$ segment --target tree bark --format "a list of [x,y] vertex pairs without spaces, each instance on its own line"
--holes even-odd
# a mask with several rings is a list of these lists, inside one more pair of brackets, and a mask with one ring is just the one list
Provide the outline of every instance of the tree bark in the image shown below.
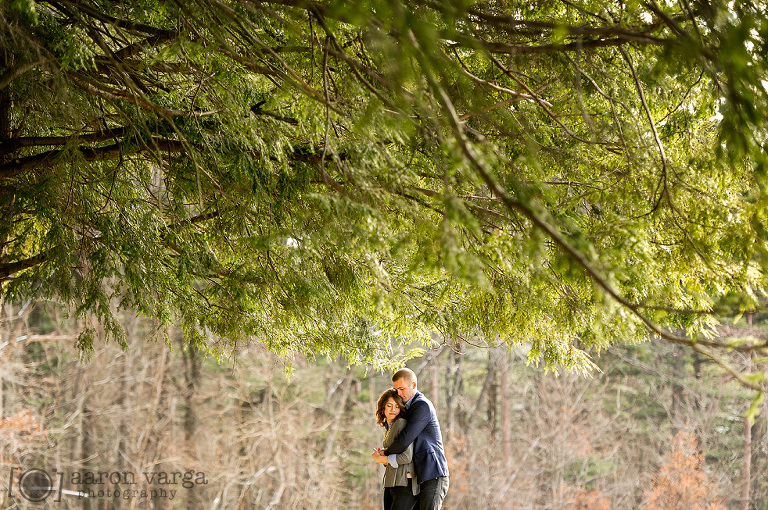
[[741,504],[740,509],[743,510],[749,510],[750,502],[751,469],[752,449],[752,427],[749,418],[744,418],[744,450],[743,454],[744,466],[742,472]]
[[671,386],[672,396],[670,416],[673,434],[676,434],[680,429],[683,419],[682,415],[684,392],[684,388],[680,380],[685,376],[685,371],[684,352],[682,346],[674,346],[673,350],[674,354],[673,367],[673,372],[671,375]]
[[[86,389],[82,395],[80,403],[79,423],[78,425],[79,431],[77,449],[78,453],[77,458],[79,462],[80,472],[92,471],[89,459],[92,457],[90,431],[90,411],[86,403],[88,393]],[[90,498],[82,498],[82,508],[85,510],[90,510],[94,507]],[[88,484],[84,484],[78,489],[86,494],[91,488]]]
[[[190,340],[189,344],[184,348],[182,357],[184,365],[184,387],[183,391],[184,411],[183,421],[184,439],[184,459],[185,465],[192,460],[196,458],[196,453],[194,447],[194,441],[197,419],[195,406],[197,389],[199,385],[200,359],[200,355],[194,340]],[[196,493],[193,489],[184,491],[185,505],[186,508],[196,508],[199,506],[195,497]],[[180,334],[182,345],[184,341],[183,334]]]
[[497,370],[496,361],[493,356],[493,353],[489,351],[488,368],[488,375],[487,377],[489,381],[488,394],[487,418],[492,437],[495,437],[498,431],[497,417],[498,399],[498,393],[499,385],[497,377]]
[[470,430],[474,428],[475,421],[481,410],[483,402],[489,399],[488,393],[489,393],[494,375],[493,365],[489,353],[489,361],[487,367],[485,380],[476,401],[474,409],[469,418],[467,428]]
[[511,460],[512,456],[511,449],[510,399],[508,385],[509,366],[508,359],[505,355],[504,351],[501,351],[498,362],[500,379],[499,384],[500,410],[501,446],[504,470],[507,473],[511,472],[512,465]]
[[331,428],[326,439],[324,450],[324,458],[329,459],[333,452],[340,427],[343,422],[351,387],[351,379],[354,373],[349,369],[341,384],[341,395],[338,404],[332,407],[338,412],[332,423]]
[[430,394],[428,396],[432,401],[437,413],[440,399],[439,396],[439,367],[437,358],[433,357],[430,368],[431,383]]
[[454,352],[450,358],[450,364],[449,368],[446,372],[446,382],[445,386],[446,394],[446,400],[445,404],[446,414],[446,424],[444,432],[445,436],[450,436],[452,433],[456,424],[457,397],[460,392],[462,374],[461,369],[462,356],[460,352]]
[[[0,146],[11,138],[11,109],[10,92],[8,87],[2,87],[0,90]],[[7,262],[7,242],[9,232],[0,233],[0,266]],[[4,75],[9,66],[7,53],[3,52],[2,62],[0,66],[0,75]],[[7,158],[0,152],[0,167],[4,166]],[[3,283],[0,279],[0,291],[2,288]]]

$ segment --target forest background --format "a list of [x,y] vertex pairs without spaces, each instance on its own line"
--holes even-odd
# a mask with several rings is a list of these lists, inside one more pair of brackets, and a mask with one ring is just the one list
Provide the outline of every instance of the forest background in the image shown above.
[[[390,373],[325,357],[284,359],[258,344],[245,346],[223,360],[199,354],[177,330],[169,345],[151,339],[151,324],[134,316],[123,316],[129,349],[111,343],[97,350],[90,361],[83,362],[74,344],[80,326],[49,304],[39,303],[20,308],[7,305],[3,308],[1,458],[2,508],[318,508],[380,509],[382,469],[369,455],[383,437],[373,415],[378,394],[391,385]],[[752,395],[729,374],[700,355],[657,341],[613,347],[595,360],[601,371],[590,378],[566,372],[557,376],[527,362],[525,346],[515,349],[437,340],[435,346],[407,363],[418,373],[420,389],[436,404],[451,472],[451,487],[444,508],[598,509],[764,509],[768,501],[768,404],[762,403],[758,419],[746,419]],[[18,477],[29,468],[63,476],[55,485],[73,492],[49,496],[44,503],[29,503],[19,490]],[[142,473],[188,473],[195,485],[149,483]],[[743,319],[733,327],[764,335],[759,316],[752,327]],[[395,346],[401,352],[423,346]],[[175,489],[175,495],[150,492]]]
[[[768,7],[765,2],[556,0],[311,1],[307,0],[5,0],[0,5],[0,298],[2,306],[2,463],[9,470],[3,505],[31,506],[23,475],[71,475],[61,501],[45,500],[45,505],[208,507],[376,507],[379,473],[366,454],[382,432],[372,425],[372,403],[394,365],[412,365],[440,412],[453,474],[449,505],[546,508],[764,508],[768,341],[763,327],[768,293]],[[146,497],[131,480],[115,480],[136,489],[118,502],[103,479],[79,475],[101,473],[152,473],[154,486],[179,492]],[[97,496],[72,502],[85,489]]]

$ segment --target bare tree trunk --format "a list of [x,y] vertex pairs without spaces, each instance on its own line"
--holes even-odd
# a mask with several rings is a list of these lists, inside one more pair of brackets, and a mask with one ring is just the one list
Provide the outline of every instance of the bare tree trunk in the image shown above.
[[501,446],[504,470],[508,473],[511,472],[512,465],[511,460],[511,435],[510,412],[509,402],[510,398],[508,384],[509,363],[507,358],[502,350],[499,361],[500,382],[499,383],[500,388],[499,395],[500,398]]
[[[128,416],[135,403],[134,395],[136,388],[134,384],[134,364],[139,348],[136,344],[138,325],[138,319],[135,317],[125,322],[127,341],[130,346],[129,350],[120,354],[121,368],[118,378],[117,390],[118,394],[115,403],[115,408],[123,410],[124,416]],[[127,418],[121,417],[117,427],[119,436],[116,443],[115,460],[115,468],[119,471],[127,470],[130,431]]]
[[[5,302],[4,298],[0,297],[0,344],[4,344],[8,342],[6,348],[11,349],[10,340],[10,335],[6,333],[6,328],[2,325],[10,319],[6,317]],[[0,371],[0,421],[5,417],[5,388],[6,382],[2,372],[6,371],[4,366],[1,373]],[[8,355],[2,355],[3,362],[8,359]],[[2,254],[0,248],[0,263],[2,263]]]
[[[751,419],[747,416],[744,420],[744,445],[743,460],[744,464],[742,472],[741,503],[740,510],[749,510],[751,497],[751,490],[752,452],[752,428],[753,424]],[[748,358],[747,365],[747,369],[752,371],[752,361]],[[751,315],[747,316],[750,327],[751,325]]]
[[684,353],[682,347],[678,346],[674,346],[673,350],[674,354],[673,371],[671,375],[672,391],[672,398],[670,415],[670,419],[674,436],[681,427],[683,418],[682,414],[683,405],[684,389],[680,379],[684,377],[685,371]]
[[431,380],[430,388],[431,392],[429,396],[434,405],[437,413],[439,402],[439,367],[437,358],[433,357],[431,364],[430,370]]
[[[197,389],[199,385],[200,357],[197,347],[193,339],[189,343],[182,351],[182,358],[184,366],[184,387],[183,391],[184,411],[183,421],[184,441],[184,463],[186,468],[191,460],[197,457],[194,448],[194,438],[196,430],[196,422],[197,420],[195,406]],[[192,490],[185,490],[185,508],[196,508],[199,506],[196,498],[196,491]],[[182,333],[181,338],[182,345],[184,341]]]
[[742,473],[741,510],[749,510],[750,502],[751,469],[752,449],[752,426],[749,418],[744,418],[744,451],[743,455],[744,463]]
[[[138,392],[145,399],[151,402],[144,413],[137,415],[137,420],[144,425],[137,424],[136,428],[139,432],[140,439],[137,443],[138,465],[140,471],[158,472],[162,470],[163,446],[163,441],[158,431],[157,423],[162,420],[166,409],[167,377],[170,354],[169,349],[162,349],[159,357],[152,360],[151,364],[146,367],[139,379]],[[151,500],[155,508],[161,508],[166,505],[166,501],[161,499]],[[140,508],[140,498],[132,498],[131,503],[131,508]],[[153,382],[149,373],[150,368],[156,368],[156,375]]]
[[494,375],[493,364],[489,352],[489,361],[487,367],[485,380],[476,401],[474,409],[469,418],[467,428],[471,430],[474,426],[476,418],[479,414],[483,403],[490,398],[489,393]]
[[446,411],[446,424],[444,434],[449,437],[453,432],[456,425],[456,411],[458,403],[457,399],[460,392],[462,374],[461,369],[462,356],[460,352],[454,352],[450,358],[450,364],[449,368],[446,372],[446,401],[445,405]]
[[[442,345],[437,351],[432,350],[421,364],[413,370],[420,382],[420,391],[426,395],[432,402],[439,416],[441,413],[439,409],[440,403],[440,389],[439,378],[440,372],[439,359],[443,354],[449,350],[446,345]],[[422,377],[421,374],[429,366],[429,372]],[[433,334],[433,339],[437,340],[440,338]],[[427,379],[430,382],[426,383]]]
[[351,387],[351,379],[354,373],[349,369],[341,384],[341,395],[338,403],[339,404],[333,407],[338,411],[338,415],[334,419],[327,437],[324,449],[324,458],[328,459],[333,452],[340,427],[343,422]]
[[497,417],[498,397],[498,393],[499,385],[498,385],[496,360],[492,351],[489,351],[488,356],[488,373],[487,378],[489,382],[487,397],[488,401],[487,406],[487,418],[491,435],[495,438],[498,431]]
[[376,377],[369,377],[368,382],[369,380],[369,404],[368,408],[372,410],[376,410],[376,407],[378,396],[376,393],[375,383]]
[[[10,139],[11,137],[11,108],[10,85],[0,89],[0,143]],[[0,264],[7,262],[7,249],[8,233],[4,234],[0,232]],[[11,65],[9,61],[9,55],[5,52],[0,52],[0,76],[2,76]],[[0,165],[4,164],[8,158],[4,155],[0,155]],[[3,282],[0,282],[0,290],[2,290]]]
[[[276,467],[278,488],[274,492],[269,504],[266,506],[266,510],[271,510],[275,508],[279,508],[284,493],[286,489],[286,475],[282,460],[283,442],[278,434],[272,439],[273,450],[272,461]],[[268,386],[267,401],[267,405],[270,430],[275,431],[281,430],[279,424],[275,416],[272,393],[272,388]],[[344,383],[346,379],[344,379],[341,384],[345,387]],[[346,395],[343,400],[346,401]],[[282,402],[282,396],[279,401]]]
[[[79,426],[80,432],[78,439],[79,460],[80,460],[80,472],[94,471],[91,467],[91,458],[93,454],[91,450],[90,423],[90,411],[86,404],[87,392],[84,392],[81,403],[80,409],[81,409]],[[82,509],[89,510],[95,506],[91,504],[91,498],[82,498]],[[92,487],[87,484],[83,484],[80,490],[87,494]],[[93,489],[98,491],[98,486]]]

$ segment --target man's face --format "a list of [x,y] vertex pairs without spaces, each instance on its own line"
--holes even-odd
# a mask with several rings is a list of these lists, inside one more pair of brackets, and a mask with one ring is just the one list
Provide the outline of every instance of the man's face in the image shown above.
[[398,393],[401,398],[406,402],[415,394],[416,390],[416,382],[408,382],[405,378],[401,378],[393,381],[393,387]]

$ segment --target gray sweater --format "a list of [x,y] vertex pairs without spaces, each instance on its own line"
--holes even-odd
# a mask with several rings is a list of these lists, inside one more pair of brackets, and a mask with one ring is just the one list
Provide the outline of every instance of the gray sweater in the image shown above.
[[[397,470],[389,464],[386,465],[383,483],[383,487],[407,486],[408,480],[407,473],[411,474],[413,493],[416,496],[419,492],[419,486],[412,461],[413,449],[413,444],[410,444],[406,450],[395,457],[398,464]],[[389,428],[385,434],[383,444],[384,449],[388,448],[407,423],[404,418],[399,418],[390,424]]]

